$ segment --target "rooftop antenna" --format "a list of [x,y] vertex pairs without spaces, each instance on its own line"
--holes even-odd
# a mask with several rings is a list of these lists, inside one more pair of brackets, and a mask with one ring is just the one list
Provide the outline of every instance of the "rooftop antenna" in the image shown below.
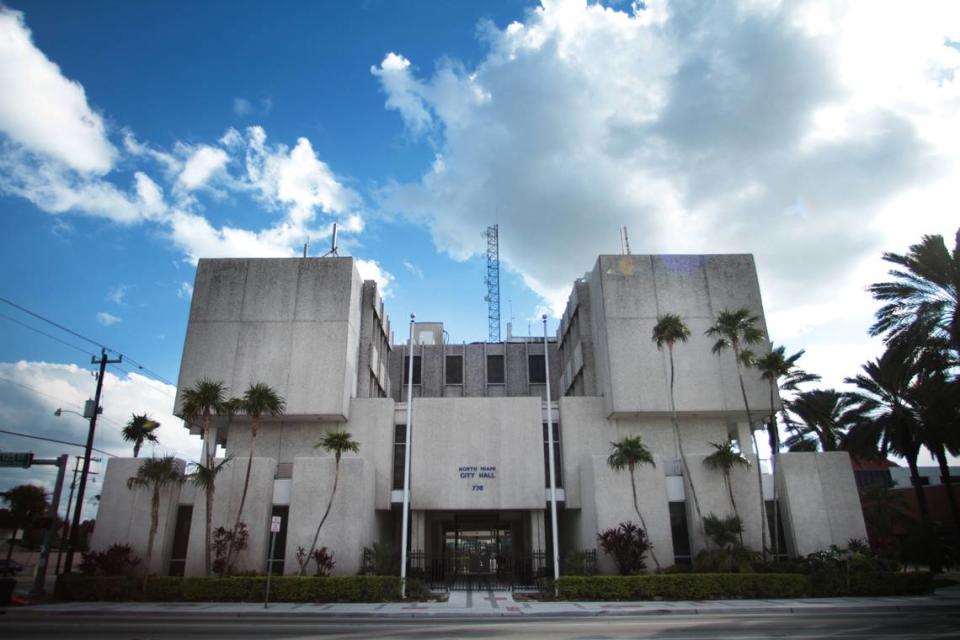
[[485,235],[487,246],[486,256],[487,266],[485,281],[487,288],[487,294],[484,299],[488,304],[488,342],[500,342],[500,313],[499,256],[498,223],[487,227]]
[[631,255],[628,232],[626,225],[621,225],[620,227],[621,253],[627,255]]
[[307,258],[309,242],[309,238],[307,238],[304,244],[303,249],[303,258]]
[[329,251],[323,257],[338,257],[337,236],[337,223],[334,221],[331,239],[331,247]]

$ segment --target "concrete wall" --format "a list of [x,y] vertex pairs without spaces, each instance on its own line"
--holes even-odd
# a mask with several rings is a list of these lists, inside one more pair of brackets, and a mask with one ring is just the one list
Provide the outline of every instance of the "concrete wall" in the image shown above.
[[788,547],[791,554],[802,556],[827,548],[832,544],[843,547],[853,538],[866,539],[867,535],[860,502],[848,454],[844,452],[820,453],[784,453],[777,456],[776,473],[777,487]]
[[[114,544],[128,544],[134,552],[145,564],[151,518],[152,489],[127,489],[127,480],[136,475],[145,458],[111,458],[107,462],[91,545],[92,550],[102,551]],[[149,572],[161,575],[167,575],[176,518],[180,487],[170,486],[161,492],[158,526]],[[185,467],[183,460],[176,460],[181,472]]]
[[[240,553],[234,566],[236,571],[264,571],[268,545],[276,460],[272,458],[255,457],[252,462],[250,482],[241,520],[247,524],[249,533],[247,549]],[[228,463],[218,476],[216,481],[211,532],[222,526],[228,529],[233,528],[242,492],[247,464],[247,457],[237,457]],[[206,492],[198,489],[195,494],[185,568],[185,576],[204,576],[204,557],[206,514]],[[215,559],[215,555],[211,549],[211,564]]]
[[[545,493],[542,418],[542,404],[539,398],[464,398],[460,399],[422,398],[414,401],[413,415],[411,492],[413,510],[438,509],[544,509]],[[480,478],[483,466],[495,467],[494,478]],[[475,477],[461,477],[463,466],[477,468]]]
[[[743,541],[748,548],[758,551],[762,549],[762,536],[760,490],[758,484],[755,455],[744,455],[750,462],[750,468],[736,467],[731,470],[730,484],[739,516],[743,525]],[[707,456],[703,454],[688,454],[687,458],[690,471],[690,481],[696,490],[703,516],[715,515],[719,517],[734,515],[727,485],[724,481],[722,472],[707,467],[703,461]],[[699,526],[691,494],[689,492],[686,502],[688,526],[690,534],[692,556],[705,548],[704,536]],[[769,535],[766,542],[770,544]]]
[[[733,357],[729,351],[718,356],[711,353],[712,339],[703,335],[720,311],[745,307],[760,317],[759,328],[765,332],[761,299],[752,257],[748,255],[719,256],[600,256],[590,277],[591,325],[594,344],[598,393],[605,397],[608,416],[642,412],[664,413],[670,410],[668,386],[669,372],[666,353],[659,351],[650,336],[659,314],[674,313],[681,315],[691,331],[690,340],[675,349],[676,383],[675,392],[678,412],[732,413],[744,411]],[[749,370],[744,375],[749,400],[754,410],[769,406],[769,390],[755,371]],[[765,344],[753,346],[754,351],[761,355],[767,348]]]
[[[320,533],[317,548],[325,546],[334,554],[335,566],[334,575],[354,575],[359,571],[362,548],[376,541],[377,529],[374,505],[374,470],[371,463],[346,453],[341,461],[339,480],[330,513]],[[335,460],[332,455],[324,457],[296,458],[294,464],[285,560],[285,574],[298,574],[299,568],[296,558],[298,546],[308,550],[332,492],[335,472]],[[307,574],[314,575],[315,564],[311,562]]]
[[321,416],[338,421],[348,418],[350,398],[356,395],[360,321],[360,279],[352,258],[326,258],[322,259],[220,259],[199,261],[179,378],[177,413],[180,414],[180,393],[202,377],[225,382],[233,395],[239,395],[252,382],[266,382],[287,400],[287,414]]

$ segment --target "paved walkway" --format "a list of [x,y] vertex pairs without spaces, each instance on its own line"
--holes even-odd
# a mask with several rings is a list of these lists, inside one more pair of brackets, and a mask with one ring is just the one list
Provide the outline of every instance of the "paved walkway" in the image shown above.
[[9,608],[6,613],[15,616],[46,616],[59,614],[109,616],[185,616],[259,617],[263,616],[368,617],[418,618],[423,617],[464,617],[587,616],[752,613],[801,614],[805,612],[853,612],[954,608],[960,607],[960,589],[944,589],[931,596],[863,598],[774,599],[693,601],[599,602],[529,602],[515,599],[511,593],[495,591],[452,591],[447,602],[405,603],[330,603],[326,604],[272,603],[266,610],[262,603],[61,603]]

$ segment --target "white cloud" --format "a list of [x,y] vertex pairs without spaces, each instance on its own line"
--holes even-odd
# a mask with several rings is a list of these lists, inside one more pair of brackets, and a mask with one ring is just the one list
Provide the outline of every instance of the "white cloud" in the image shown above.
[[184,281],[180,283],[180,285],[177,291],[177,297],[182,299],[186,299],[188,300],[192,299],[194,288],[190,283]]
[[418,278],[423,281],[424,275],[421,269],[414,264],[408,260],[403,260],[403,265],[410,273]]
[[[66,411],[59,418],[53,415],[56,408],[82,413],[83,402],[92,395],[95,382],[87,369],[65,364],[20,361],[15,363],[0,363],[0,428],[81,444],[85,443],[88,426],[87,421]],[[175,388],[134,373],[119,376],[108,369],[105,376],[101,406],[105,409],[98,423],[94,444],[96,448],[121,456],[132,456],[131,445],[122,440],[121,429],[130,419],[132,413],[146,413],[161,423],[158,446],[146,445],[140,455],[174,455],[188,461],[199,459],[200,437],[190,436],[180,420],[172,415]],[[82,455],[82,449],[36,440],[28,440],[7,434],[0,434],[0,450],[33,451],[37,457],[54,458],[63,453]],[[22,470],[0,469],[0,489],[32,480],[51,486],[55,476],[51,468],[34,467],[30,471],[38,474],[33,478],[27,478]],[[98,473],[87,493],[91,497],[99,493],[106,461],[102,453],[94,453],[103,461],[94,463],[93,470]],[[94,517],[95,503],[90,500],[85,517]],[[30,429],[17,428],[30,424]]]
[[120,284],[109,289],[106,296],[106,299],[118,305],[126,305],[126,294],[131,289],[131,285]]
[[96,315],[97,322],[104,326],[108,326],[108,327],[121,322],[122,319],[107,312],[98,312]]
[[0,130],[15,143],[32,152],[52,158],[77,171],[102,175],[111,169],[117,152],[106,136],[103,119],[89,106],[83,86],[63,76],[59,67],[48,59],[33,43],[30,30],[26,27],[22,13],[0,6],[0,88]]
[[244,117],[253,113],[254,109],[250,101],[244,98],[236,97],[233,101],[233,110],[235,115],[239,117]]
[[901,250],[924,233],[943,231],[960,196],[957,168],[960,157],[960,51],[944,42],[960,40],[960,3],[926,2],[906,10],[898,3],[748,2],[712,5],[659,1],[633,11],[569,0],[551,0],[504,29],[485,24],[480,31],[489,51],[475,67],[443,59],[432,74],[420,76],[402,54],[392,52],[373,70],[387,96],[386,109],[397,110],[411,135],[429,134],[437,159],[417,183],[395,184],[385,191],[383,206],[430,225],[436,246],[458,260],[482,253],[481,232],[498,212],[501,257],[557,314],[563,307],[572,280],[590,268],[597,254],[619,252],[617,228],[628,225],[633,253],[704,252],[754,252],[767,310],[793,340],[813,336],[815,327],[856,320],[865,331],[873,306],[862,290],[867,278],[882,273],[881,250]]
[[201,145],[192,152],[185,162],[183,169],[178,178],[178,185],[190,192],[203,186],[209,181],[224,170],[229,158],[224,150],[206,145]]
[[392,296],[391,286],[396,277],[381,267],[376,260],[355,259],[355,263],[360,275],[363,280],[373,280],[377,282],[381,297],[388,298]]

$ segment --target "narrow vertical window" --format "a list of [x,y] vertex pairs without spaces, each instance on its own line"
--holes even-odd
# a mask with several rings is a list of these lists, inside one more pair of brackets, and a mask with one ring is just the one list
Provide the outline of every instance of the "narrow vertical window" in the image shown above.
[[529,355],[528,360],[529,382],[532,384],[546,384],[546,376],[545,359],[544,355]]
[[502,384],[505,382],[504,359],[504,355],[487,355],[487,380],[488,384]]
[[671,531],[674,550],[675,563],[680,564],[690,564],[691,560],[691,556],[688,527],[685,502],[670,502],[669,507]]
[[[553,423],[554,476],[555,487],[559,489],[563,487],[562,478],[563,478],[561,460],[560,432],[558,423]],[[549,488],[550,484],[549,465],[549,453],[548,424],[543,422],[544,466],[545,487]]]
[[[283,575],[284,567],[286,544],[289,516],[289,506],[285,505],[274,505],[272,511],[272,516],[279,516],[281,519],[281,527],[279,532],[277,532],[273,552],[273,556],[270,558],[268,570],[274,575]],[[269,536],[267,544],[269,549]],[[272,531],[267,535],[272,536]]]
[[[421,356],[414,356],[413,361],[413,385],[421,385]],[[409,356],[405,356],[404,359],[403,380],[405,385],[409,383]]]
[[404,487],[404,474],[406,430],[406,425],[399,424],[395,426],[395,432],[393,452],[393,482],[392,489],[401,491]]
[[456,385],[463,384],[463,356],[459,355],[447,355],[445,361],[445,383],[449,385]]

